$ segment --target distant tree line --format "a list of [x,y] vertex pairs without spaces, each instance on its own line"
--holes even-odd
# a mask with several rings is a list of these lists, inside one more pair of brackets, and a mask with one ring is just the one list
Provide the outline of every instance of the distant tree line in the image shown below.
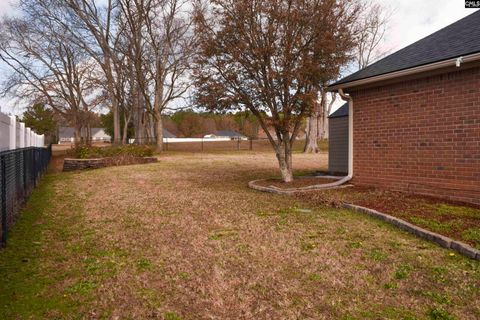
[[[252,138],[257,138],[261,129],[255,116],[248,111],[240,112],[233,114],[223,114],[208,112],[196,111],[192,109],[186,109],[162,116],[163,125],[166,130],[178,137],[202,137],[208,134],[213,134],[219,131],[225,130],[238,132],[247,137]],[[101,124],[104,127],[107,134],[113,135],[113,120],[112,113],[110,112],[100,116]],[[128,128],[127,136],[130,140],[134,138],[134,129],[131,124]],[[124,118],[121,114],[121,123],[124,124]]]

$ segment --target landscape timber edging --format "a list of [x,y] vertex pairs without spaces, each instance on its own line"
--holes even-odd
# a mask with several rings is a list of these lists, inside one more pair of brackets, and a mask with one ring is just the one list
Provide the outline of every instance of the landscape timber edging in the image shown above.
[[463,242],[457,241],[414,225],[406,221],[372,209],[351,204],[344,203],[342,207],[364,213],[396,226],[403,230],[413,234],[419,237],[433,242],[442,247],[453,250],[468,257],[476,260],[480,260],[480,251]]
[[102,168],[112,166],[130,165],[139,164],[144,164],[157,162],[159,160],[155,157],[137,157],[115,158],[110,158],[105,158],[82,159],[70,158],[65,158],[63,165],[63,171],[71,171]]
[[248,182],[248,186],[252,189],[259,191],[273,193],[278,194],[291,195],[295,193],[313,191],[333,189],[345,188],[353,185],[345,184],[332,187],[325,187],[324,184],[313,185],[304,187],[284,189],[279,188],[275,186],[261,186],[256,184],[257,182],[266,180],[268,179],[259,179]]

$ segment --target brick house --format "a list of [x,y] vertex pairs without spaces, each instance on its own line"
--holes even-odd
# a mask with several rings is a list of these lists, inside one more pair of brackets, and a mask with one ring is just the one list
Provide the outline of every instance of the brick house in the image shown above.
[[356,185],[368,185],[480,204],[480,10],[421,40],[363,69],[344,78],[330,86],[330,90],[338,92],[349,104],[349,119],[350,123],[349,148],[349,176]]

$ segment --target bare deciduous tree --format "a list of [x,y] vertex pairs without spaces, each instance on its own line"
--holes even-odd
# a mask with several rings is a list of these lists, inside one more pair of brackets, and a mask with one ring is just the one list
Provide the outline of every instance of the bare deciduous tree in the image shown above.
[[155,130],[157,149],[161,151],[163,147],[163,131],[162,114],[173,101],[182,97],[187,92],[191,85],[189,75],[193,58],[196,52],[196,37],[192,29],[192,19],[188,0],[156,0],[153,4],[153,9],[147,20],[147,35],[146,39],[149,49],[149,57],[146,61],[151,61],[148,70],[152,80],[153,100],[146,99],[155,121]]
[[359,70],[364,68],[373,62],[385,56],[389,51],[381,46],[383,40],[384,40],[391,14],[385,7],[378,3],[369,3],[367,2],[357,28],[358,39],[357,52],[357,66]]
[[80,143],[82,127],[88,125],[89,119],[88,115],[92,108],[97,107],[98,99],[95,95],[96,84],[90,80],[94,71],[94,66],[87,60],[84,52],[64,38],[64,31],[63,27],[50,20],[39,1],[22,1],[21,6],[24,13],[24,17],[10,18],[6,19],[2,22],[0,40],[0,57],[13,71],[4,87],[4,93],[8,92],[38,102],[40,101],[46,103],[75,127],[75,142]]
[[[197,89],[196,98],[199,103],[212,109],[249,109],[258,119],[276,153],[283,181],[288,182],[293,180],[292,163],[292,146],[297,136],[304,117],[311,114],[319,85],[338,74],[340,66],[348,62],[352,58],[351,53],[356,44],[351,32],[358,18],[359,8],[355,1],[315,0],[239,0],[212,0],[210,10],[213,19],[209,19],[207,8],[199,11],[197,18],[197,32],[200,36],[201,57],[197,61],[195,76]],[[274,127],[275,135],[270,134],[268,126]]]

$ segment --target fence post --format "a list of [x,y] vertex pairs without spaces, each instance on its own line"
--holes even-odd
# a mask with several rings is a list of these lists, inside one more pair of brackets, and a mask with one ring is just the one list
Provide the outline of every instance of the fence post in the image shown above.
[[204,149],[204,139],[202,136],[201,145],[201,150],[203,153]]
[[253,138],[249,138],[250,142],[249,140],[249,149],[250,151],[253,150]]
[[237,138],[237,151],[241,150],[240,149],[240,138]]
[[6,193],[7,190],[6,185],[6,165],[5,156],[1,156],[0,158],[1,166],[0,164],[1,176],[1,191],[0,189],[1,197],[1,222],[2,234],[1,243],[3,246],[6,242],[7,236],[7,216]]
[[25,146],[25,123],[21,122],[20,123],[20,131],[19,146],[17,147],[21,148],[24,148]]
[[14,150],[16,147],[16,117],[12,115],[10,117],[9,136],[9,150]]
[[31,139],[31,129],[27,127],[25,130],[25,147],[30,147],[31,145],[30,141]]

